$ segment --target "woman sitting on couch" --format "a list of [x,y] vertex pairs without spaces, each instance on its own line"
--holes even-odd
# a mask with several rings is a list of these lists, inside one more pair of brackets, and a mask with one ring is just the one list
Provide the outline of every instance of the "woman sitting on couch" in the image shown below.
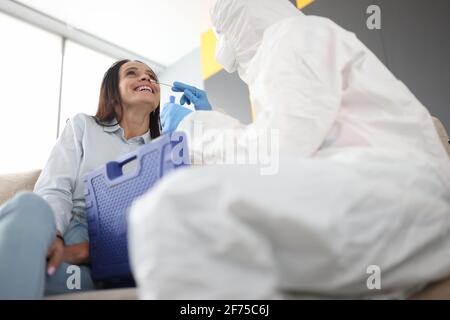
[[98,110],[95,117],[79,114],[69,120],[51,153],[50,157],[37,182],[33,193],[20,193],[0,208],[0,299],[42,298],[44,294],[47,295],[71,292],[66,283],[72,272],[68,268],[72,265],[80,265],[81,277],[81,290],[93,290],[94,286],[90,276],[90,269],[86,264],[89,259],[88,236],[85,209],[83,175],[113,159],[132,151],[160,135],[160,90],[155,73],[146,65],[137,61],[121,60],[112,65],[105,74],[101,87]]

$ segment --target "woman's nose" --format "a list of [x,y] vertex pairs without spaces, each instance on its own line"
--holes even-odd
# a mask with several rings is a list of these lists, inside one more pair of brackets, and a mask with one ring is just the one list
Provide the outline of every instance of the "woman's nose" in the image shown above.
[[142,81],[146,80],[150,81],[150,76],[146,74],[142,75],[140,80]]

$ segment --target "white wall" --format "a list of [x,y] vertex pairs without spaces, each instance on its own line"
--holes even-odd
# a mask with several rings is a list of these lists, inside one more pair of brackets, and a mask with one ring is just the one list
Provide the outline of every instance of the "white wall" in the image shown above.
[[[175,81],[183,82],[203,90],[204,86],[201,71],[201,65],[200,48],[194,50],[179,60],[174,64],[168,67],[164,72],[159,74],[159,80],[164,83],[171,84]],[[177,104],[181,97],[181,93],[175,93],[168,87],[161,85],[161,106],[168,102],[170,95],[175,95]]]

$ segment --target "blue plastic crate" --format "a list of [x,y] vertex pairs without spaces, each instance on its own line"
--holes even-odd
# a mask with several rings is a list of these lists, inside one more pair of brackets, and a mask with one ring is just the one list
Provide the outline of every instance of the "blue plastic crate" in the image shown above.
[[[176,132],[171,135],[165,135],[115,161],[111,161],[99,168],[90,172],[85,175],[85,191],[86,211],[90,241],[90,257],[92,269],[92,277],[94,281],[99,282],[116,284],[120,286],[124,283],[133,283],[129,262],[127,234],[127,219],[128,211],[133,201],[146,192],[164,175],[173,170],[183,166],[189,165],[189,160],[186,137],[183,133]],[[136,159],[136,168],[132,173],[124,174],[123,167]]]

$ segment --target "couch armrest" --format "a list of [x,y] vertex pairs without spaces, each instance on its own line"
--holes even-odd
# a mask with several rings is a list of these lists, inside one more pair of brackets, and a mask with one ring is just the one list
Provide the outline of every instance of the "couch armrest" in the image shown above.
[[447,132],[444,126],[440,120],[434,117],[432,117],[437,131],[440,138],[442,142],[443,143],[448,155],[450,156],[450,146],[449,142],[450,140]]
[[25,172],[13,174],[0,175],[0,205],[1,205],[20,191],[32,191],[37,180],[40,174],[41,170],[35,170],[33,171]]

